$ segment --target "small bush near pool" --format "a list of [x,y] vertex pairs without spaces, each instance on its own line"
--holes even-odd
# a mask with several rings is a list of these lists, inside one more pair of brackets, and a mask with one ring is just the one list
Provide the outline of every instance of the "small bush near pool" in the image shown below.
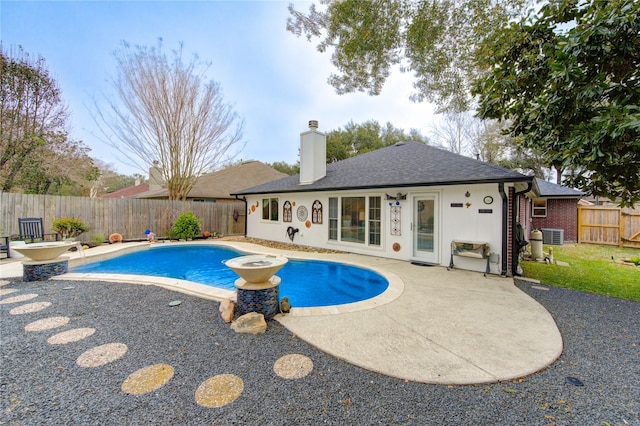
[[186,240],[194,238],[200,234],[201,223],[200,219],[195,216],[192,211],[188,211],[179,215],[176,221],[174,222],[171,234],[176,238]]

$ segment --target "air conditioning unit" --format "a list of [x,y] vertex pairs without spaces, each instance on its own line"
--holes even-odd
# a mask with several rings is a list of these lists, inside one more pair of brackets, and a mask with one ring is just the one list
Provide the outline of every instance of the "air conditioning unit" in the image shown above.
[[551,245],[564,245],[564,229],[558,229],[542,228],[541,230],[543,234],[543,243]]

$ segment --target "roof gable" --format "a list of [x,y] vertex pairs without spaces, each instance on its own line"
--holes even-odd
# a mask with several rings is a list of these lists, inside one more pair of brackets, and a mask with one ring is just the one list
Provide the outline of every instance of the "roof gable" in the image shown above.
[[311,184],[299,185],[299,175],[292,176],[241,191],[237,195],[283,192],[298,192],[397,187],[447,185],[469,183],[510,182],[529,181],[533,178],[502,167],[476,160],[419,142],[403,142],[327,165],[327,173],[325,177]]

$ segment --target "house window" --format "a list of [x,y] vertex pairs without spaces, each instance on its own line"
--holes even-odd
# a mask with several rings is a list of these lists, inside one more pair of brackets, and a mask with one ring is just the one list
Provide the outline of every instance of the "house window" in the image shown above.
[[313,204],[312,205],[312,223],[317,224],[322,224],[322,204],[319,200],[315,200]]
[[262,200],[262,219],[265,220],[278,221],[278,204],[279,206],[278,198],[267,198]]
[[366,216],[365,207],[365,197],[342,197],[341,214],[341,231],[340,233],[342,241],[360,243],[365,243],[365,223]]
[[292,222],[292,206],[291,204],[288,200],[284,202],[283,207],[283,222]]
[[369,197],[369,245],[381,246],[381,197]]
[[545,199],[536,199],[534,200],[533,201],[533,211],[532,216],[535,217],[546,217],[547,215],[547,200]]
[[338,240],[338,198],[329,198],[329,234],[328,236],[329,240]]
[[366,244],[368,238],[369,245],[377,246],[381,246],[381,222],[382,204],[381,197],[348,197],[334,198],[329,198],[329,240]]

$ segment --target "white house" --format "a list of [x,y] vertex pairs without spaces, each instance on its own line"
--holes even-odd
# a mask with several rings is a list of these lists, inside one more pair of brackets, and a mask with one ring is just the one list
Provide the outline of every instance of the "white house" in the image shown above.
[[232,194],[247,203],[247,236],[263,239],[410,261],[421,264],[449,266],[454,246],[454,267],[484,272],[488,264],[493,274],[511,275],[515,269],[512,253],[517,250],[514,231],[519,213],[514,200],[531,191],[534,185],[533,178],[505,168],[479,161],[417,142],[403,142],[331,164],[326,164],[326,136],[317,130],[317,121],[309,121],[309,130],[300,135],[300,174],[242,190]]

